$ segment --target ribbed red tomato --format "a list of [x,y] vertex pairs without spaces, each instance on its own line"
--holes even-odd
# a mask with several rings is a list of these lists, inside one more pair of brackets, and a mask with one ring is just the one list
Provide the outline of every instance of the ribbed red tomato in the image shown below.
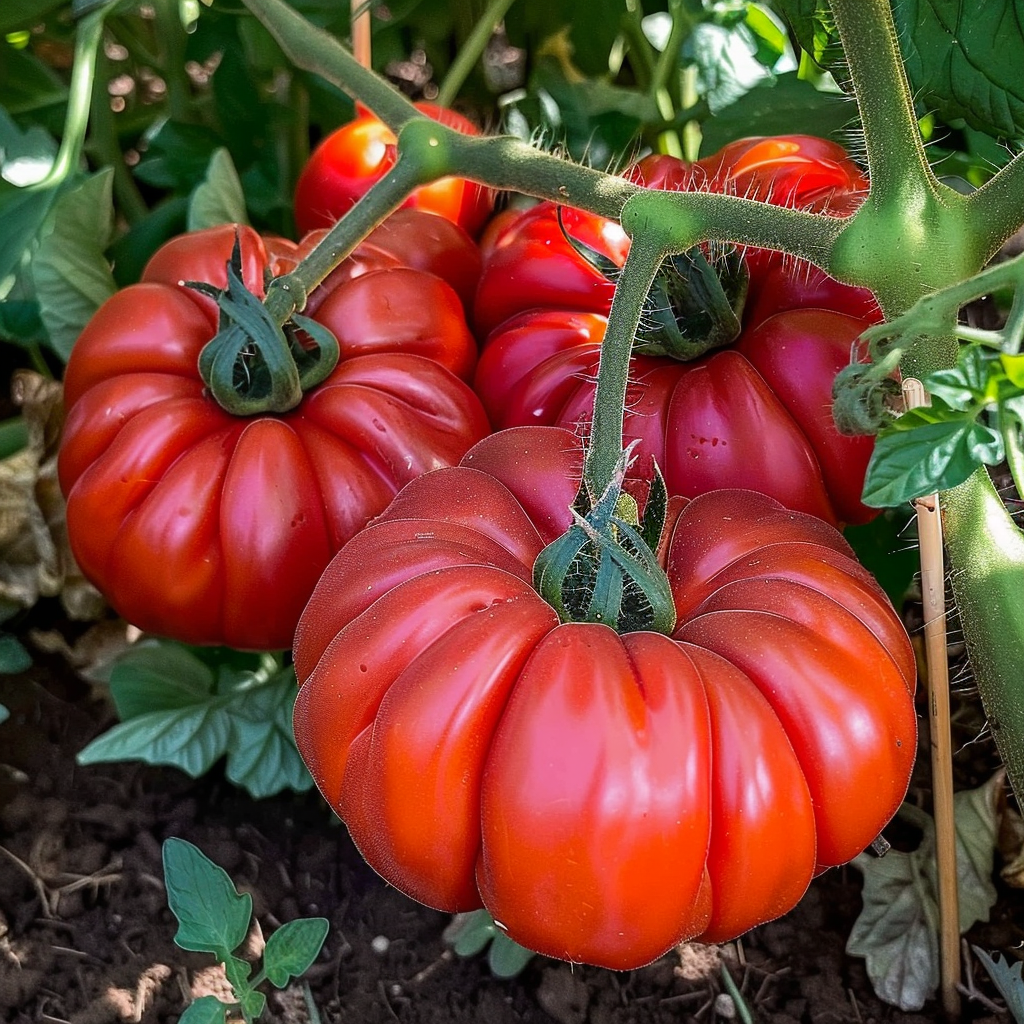
[[[295,193],[294,207],[297,226],[302,233],[333,224],[384,175],[396,160],[396,138],[393,132],[370,112],[364,112],[326,137],[314,150],[300,174]],[[406,201],[405,206],[441,215],[474,235],[482,226],[493,208],[493,190],[458,177],[447,177],[416,189]],[[430,103],[417,103],[420,112],[449,127],[470,135],[480,134],[474,124],[456,112]]]
[[832,526],[748,490],[720,490],[672,503],[661,553],[678,616],[674,634],[616,632],[604,624],[563,623],[533,588],[530,570],[539,551],[567,528],[580,477],[581,449],[572,432],[526,426],[498,432],[471,449],[460,466],[425,475],[404,488],[384,513],[346,545],[327,568],[298,624],[293,657],[301,687],[295,708],[295,738],[317,784],[370,864],[398,889],[431,906],[453,912],[485,906],[514,940],[546,955],[618,969],[638,968],[690,936],[720,942],[789,910],[816,872],[852,858],[877,836],[905,794],[916,746],[915,664],[906,633],[883,593]]
[[[124,617],[145,630],[193,643],[276,650],[290,646],[296,621],[319,575],[335,552],[417,474],[456,462],[489,429],[480,402],[450,370],[469,372],[473,346],[456,293],[436,276],[398,266],[344,279],[344,268],[329,293],[315,298],[316,316],[340,334],[342,357],[334,371],[287,413],[232,416],[211,399],[197,368],[198,355],[217,330],[215,301],[177,282],[202,280],[223,288],[236,228],[227,226],[180,237],[156,253],[141,282],[115,293],[96,313],[74,346],[65,374],[66,421],[58,465],[72,550],[83,571]],[[244,282],[259,296],[270,257],[254,230],[239,228]],[[295,255],[295,246],[277,239],[272,245],[277,270]],[[377,303],[365,298],[366,289],[376,289]]]
[[[789,506],[835,522],[862,523],[877,513],[859,501],[873,443],[870,438],[841,436],[831,421],[831,388],[836,373],[850,362],[857,337],[880,316],[870,292],[841,285],[816,268],[762,250],[745,256],[750,278],[740,337],[731,346],[686,364],[664,356],[633,358],[624,425],[626,438],[640,440],[638,454],[658,460],[671,493],[693,496],[718,487],[745,486],[772,496]],[[474,382],[495,428],[527,424],[577,426],[590,418],[600,348],[614,284],[576,250],[566,233],[621,266],[629,240],[615,223],[575,210],[558,211],[552,204],[541,204],[523,214],[491,243],[477,293],[473,322],[486,340]],[[646,158],[627,174],[649,187],[720,190],[831,213],[848,213],[861,199],[866,182],[838,145],[805,137],[742,141],[695,165],[664,156]]]

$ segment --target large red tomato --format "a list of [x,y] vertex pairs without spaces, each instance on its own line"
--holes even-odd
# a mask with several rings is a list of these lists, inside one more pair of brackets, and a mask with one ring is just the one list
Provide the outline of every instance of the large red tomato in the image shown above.
[[[455,292],[435,276],[405,268],[379,270],[343,281],[316,302],[315,317],[338,331],[343,355],[334,371],[286,414],[231,416],[211,398],[197,369],[198,353],[217,331],[214,300],[176,282],[202,280],[223,288],[236,228],[228,226],[178,237],[155,255],[141,282],[117,292],[98,310],[75,345],[65,373],[66,421],[58,465],[72,550],[84,573],[128,620],[149,631],[194,643],[274,650],[289,647],[296,621],[322,570],[336,551],[417,474],[453,463],[489,430],[485,416],[474,394],[442,364],[466,373],[469,337]],[[248,227],[238,229],[244,280],[258,296],[270,258],[260,237]],[[293,257],[294,246],[276,239],[274,265]],[[419,292],[407,279],[416,273],[425,279]],[[448,305],[427,307],[427,299],[442,296]],[[367,287],[377,287],[378,303],[364,297]],[[399,315],[397,303],[405,303],[410,316]]]
[[[760,250],[746,256],[750,279],[740,338],[728,348],[687,363],[664,357],[633,357],[624,426],[626,438],[640,440],[639,453],[658,460],[671,493],[693,496],[717,487],[744,486],[769,494],[790,507],[836,522],[862,523],[877,513],[859,501],[873,440],[839,435],[831,420],[831,388],[836,373],[850,362],[857,337],[880,313],[868,291],[841,285],[816,268]],[[486,341],[474,383],[496,428],[530,423],[576,426],[590,417],[600,348],[614,283],[579,253],[565,233],[621,266],[628,250],[628,239],[615,223],[575,210],[558,211],[552,204],[539,204],[503,230],[486,254],[473,319]],[[861,198],[865,182],[839,147],[821,140],[794,138],[743,141],[694,166],[669,157],[649,157],[628,173],[639,182],[658,188],[708,188],[835,213],[849,212]]]
[[[302,233],[333,224],[384,175],[396,160],[396,138],[393,132],[371,113],[365,112],[330,134],[314,149],[297,182],[294,204],[297,227]],[[493,208],[493,191],[486,187],[457,177],[446,177],[416,189],[404,205],[444,216],[474,235],[482,226]],[[480,134],[472,122],[452,110],[427,103],[418,103],[420,112],[449,127],[470,135]]]
[[914,657],[906,635],[888,600],[833,527],[748,490],[725,490],[673,501],[661,550],[678,617],[673,634],[617,633],[604,624],[564,623],[532,587],[530,570],[539,551],[567,528],[580,477],[581,450],[568,430],[526,427],[497,432],[469,451],[460,466],[425,475],[406,487],[383,514],[342,549],[318,583],[297,628],[294,655],[300,688],[295,710],[295,740],[319,787],[372,867],[403,892],[435,908],[457,912],[485,906],[514,940],[546,955],[618,969],[638,968],[688,937],[721,942],[791,909],[816,872],[851,859],[877,836],[905,794],[915,752]]

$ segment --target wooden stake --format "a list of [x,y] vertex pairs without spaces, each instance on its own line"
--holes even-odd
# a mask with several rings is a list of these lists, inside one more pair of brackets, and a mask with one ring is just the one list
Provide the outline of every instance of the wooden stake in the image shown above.
[[[940,983],[942,1007],[947,1017],[954,1020],[960,1016],[960,936],[953,798],[952,756],[942,528],[938,493],[915,500],[918,526],[928,694],[934,820],[935,824],[939,917]],[[928,396],[919,380],[908,378],[902,384],[907,409],[929,404]]]
[[371,67],[371,9],[370,0],[351,0],[351,28],[352,50],[354,56],[359,64],[367,68]]

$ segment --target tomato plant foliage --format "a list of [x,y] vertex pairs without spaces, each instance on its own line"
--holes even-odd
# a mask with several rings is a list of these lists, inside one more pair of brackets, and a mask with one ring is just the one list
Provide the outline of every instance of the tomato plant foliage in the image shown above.
[[799,899],[815,872],[853,857],[878,834],[904,795],[915,751],[914,660],[906,635],[883,593],[832,526],[750,491],[720,490],[674,505],[662,554],[679,621],[671,637],[649,632],[618,634],[602,623],[561,623],[531,585],[532,564],[542,547],[570,526],[569,508],[579,486],[581,454],[572,432],[525,426],[496,433],[468,452],[460,467],[429,474],[405,488],[373,525],[353,539],[327,568],[298,625],[294,654],[300,686],[295,715],[296,742],[320,789],[344,820],[367,861],[402,891],[437,908],[462,912],[484,904],[518,944],[557,957],[623,969],[640,966],[688,936],[721,941],[784,912]]

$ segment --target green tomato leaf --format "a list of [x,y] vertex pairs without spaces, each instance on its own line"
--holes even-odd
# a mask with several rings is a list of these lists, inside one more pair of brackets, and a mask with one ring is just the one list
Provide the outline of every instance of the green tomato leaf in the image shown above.
[[931,373],[923,381],[925,388],[934,398],[938,398],[951,409],[964,412],[985,401],[990,377],[999,364],[977,346],[965,346],[962,350],[956,366]]
[[744,21],[727,24],[718,24],[712,21],[703,21],[695,26],[683,47],[683,57],[697,67],[697,90],[707,101],[713,114],[734,103],[765,78],[770,78],[773,72],[758,60],[758,39]]
[[119,717],[124,721],[152,711],[177,710],[191,707],[204,701],[213,691],[215,678],[214,672],[185,646],[169,643],[144,641],[125,652],[113,666],[110,676],[110,689]]
[[12,277],[27,260],[30,246],[42,228],[59,193],[59,186],[54,186],[0,190],[0,221],[3,225],[3,230],[0,234],[0,295],[4,294]]
[[1024,19],[1024,0],[989,0],[981,5],[974,0],[909,0],[893,5],[893,13],[913,94],[920,110],[932,111],[949,123],[963,122],[994,137],[1015,140],[1024,139],[1024,93],[1020,72],[1024,57],[1024,40],[1019,29]]
[[[899,813],[922,828],[922,841],[917,850],[907,853],[891,850],[882,858],[861,854],[852,863],[864,874],[863,910],[854,924],[846,947],[849,954],[865,958],[867,972],[877,996],[904,1011],[919,1010],[938,987],[938,912],[934,822],[925,812],[906,804]],[[992,876],[998,822],[997,801],[1004,782],[1001,772],[976,790],[958,792],[954,798],[960,926],[961,934],[979,920],[986,920],[997,898]]]
[[41,308],[41,317],[55,351],[66,360],[81,330],[103,302],[117,290],[113,275],[104,254],[112,233],[113,213],[112,193],[113,169],[106,168],[63,193],[54,205],[53,230],[42,238],[32,263],[32,274]]
[[297,687],[293,670],[289,669],[259,688],[245,691],[244,696],[234,699],[229,707],[232,735],[227,764],[227,776],[235,784],[245,789],[256,799],[272,796],[286,788],[300,793],[311,788],[313,781],[295,746],[291,722]]
[[165,710],[148,712],[116,725],[87,745],[77,756],[78,763],[84,765],[137,759],[147,764],[175,766],[193,778],[204,775],[227,751],[231,734],[231,725],[221,701],[177,710]]
[[226,1024],[228,1007],[213,995],[206,995],[194,1000],[186,1009],[178,1019],[178,1024]]
[[259,800],[288,788],[300,793],[312,787],[311,778],[295,747],[291,724],[291,714],[297,688],[291,667],[270,676],[253,670],[254,658],[229,651],[201,652],[168,641],[148,641],[127,651],[114,665],[110,674],[111,691],[121,722],[88,744],[78,755],[79,764],[129,760],[176,767],[196,778],[225,756],[227,777]]
[[307,971],[316,959],[328,934],[329,922],[324,918],[309,918],[287,922],[271,934],[266,944],[263,959],[264,969],[269,980],[278,988],[284,988],[292,977],[298,978]]
[[232,958],[231,953],[246,939],[252,914],[252,900],[250,894],[239,894],[227,873],[203,854],[195,845],[173,836],[163,843],[163,865],[169,905],[180,925],[173,941],[186,950],[212,953],[225,962]]
[[2,106],[0,106],[0,177],[18,187],[34,185],[43,180],[52,167],[57,153],[57,143],[49,133],[39,126],[32,126],[23,132]]
[[227,148],[220,147],[211,156],[204,180],[197,186],[190,199],[187,217],[187,231],[193,231],[226,223],[248,224],[245,197],[240,179]]
[[[866,475],[863,500],[870,507],[894,507],[916,498],[953,487],[967,479],[981,463],[997,465],[1003,458],[1003,444],[1001,434],[984,425],[964,416],[929,423],[926,418],[934,413],[914,409],[899,419],[896,429],[877,437]],[[901,429],[899,423],[915,423],[913,429]]]
[[25,671],[33,665],[33,660],[28,651],[15,636],[5,633],[0,633],[0,674],[15,674]]
[[976,945],[972,949],[983,965],[1006,1004],[1015,1021],[1024,1023],[1024,981],[1022,981],[1022,963],[1016,960],[1011,967],[998,953],[994,959]]

